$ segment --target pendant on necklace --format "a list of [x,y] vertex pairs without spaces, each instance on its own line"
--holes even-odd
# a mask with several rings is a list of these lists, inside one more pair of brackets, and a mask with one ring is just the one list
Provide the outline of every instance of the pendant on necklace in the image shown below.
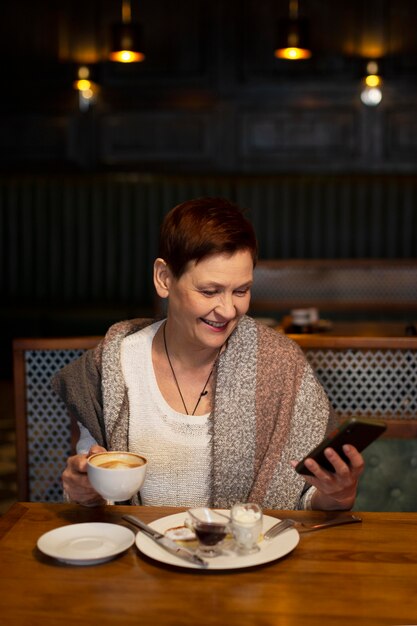
[[207,387],[213,372],[215,365],[220,354],[221,348],[219,350],[214,361],[211,369],[207,379],[202,390],[199,395],[196,403],[192,412],[190,414],[187,407],[179,384],[172,364],[168,350],[166,338],[166,321],[163,327],[163,337],[166,356],[173,376],[174,381],[176,386],[184,408],[187,415],[194,416],[197,409],[200,403],[202,397],[206,396],[208,393]]

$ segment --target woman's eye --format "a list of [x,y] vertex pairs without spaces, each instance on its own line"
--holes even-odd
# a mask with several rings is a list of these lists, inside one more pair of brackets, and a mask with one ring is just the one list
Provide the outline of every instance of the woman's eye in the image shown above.
[[244,289],[240,289],[235,291],[235,294],[239,296],[245,296],[250,290],[250,288],[246,288]]
[[[200,293],[207,297],[213,297],[219,294],[220,292],[221,291],[215,289],[213,290],[207,290],[203,289],[199,291],[201,292]],[[244,296],[251,290],[248,286],[247,288],[234,290],[236,291],[232,292],[239,297],[243,297]]]

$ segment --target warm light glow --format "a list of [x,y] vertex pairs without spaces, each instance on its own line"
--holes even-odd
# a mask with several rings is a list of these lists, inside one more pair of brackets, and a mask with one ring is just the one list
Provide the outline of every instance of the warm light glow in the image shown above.
[[290,0],[289,3],[289,13],[290,19],[297,20],[298,18],[298,0]]
[[313,54],[309,48],[308,37],[308,24],[306,20],[299,18],[298,9],[298,0],[289,0],[289,19],[280,21],[279,26],[280,26],[277,45],[279,46],[274,53],[275,57],[279,59],[292,60],[301,60],[310,58]]
[[140,62],[145,59],[144,53],[140,52],[140,29],[139,24],[132,23],[132,16],[130,0],[122,0],[122,24],[114,24],[113,29],[112,48],[109,55],[109,59],[114,62],[125,63],[131,63]]
[[90,100],[94,98],[94,93],[92,89],[86,89],[82,90],[83,99],[84,98]]
[[132,8],[130,5],[130,0],[122,0],[122,20],[125,24],[129,24],[132,20]]
[[306,59],[311,58],[312,54],[310,50],[301,48],[293,47],[289,47],[287,48],[283,48],[275,50],[275,57],[278,58],[290,60],[295,60]]
[[371,74],[365,77],[365,82],[368,87],[376,87],[381,84],[381,77],[375,74]]
[[381,76],[378,74],[379,70],[378,62],[374,60],[369,60],[366,65],[366,70],[367,74],[363,79],[362,83],[363,87],[360,97],[363,104],[367,106],[376,106],[382,101],[382,92],[381,87],[383,82]]
[[88,67],[86,66],[80,66],[78,69],[78,78],[81,79],[88,79],[90,75],[90,71]]
[[119,51],[115,51],[111,52],[109,56],[110,60],[117,62],[127,63],[136,62],[140,62],[145,59],[145,55],[140,52],[135,52],[127,50],[123,50]]
[[378,74],[379,69],[378,67],[378,63],[375,61],[369,61],[366,66],[366,70],[368,74]]
[[374,37],[373,41],[369,34],[365,37],[365,41],[363,41],[356,46],[357,53],[361,56],[365,58],[380,58],[384,56],[387,52],[386,43],[377,41]]
[[90,68],[85,65],[80,65],[77,70],[78,79],[73,82],[73,86],[78,92],[79,109],[83,112],[87,112],[91,106],[95,104],[99,91],[99,85],[91,80],[90,79]]
[[82,79],[75,81],[75,82],[74,87],[80,91],[85,91],[90,90],[92,85],[91,82],[91,81],[85,79]]

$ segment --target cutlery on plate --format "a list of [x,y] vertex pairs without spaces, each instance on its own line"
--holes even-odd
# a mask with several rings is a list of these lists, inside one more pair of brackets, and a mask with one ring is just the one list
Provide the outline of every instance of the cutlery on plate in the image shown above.
[[360,517],[353,515],[345,517],[339,517],[313,524],[307,524],[303,522],[288,518],[285,519],[272,526],[264,535],[264,540],[272,539],[282,532],[289,528],[296,528],[300,532],[308,532],[318,530],[329,527],[334,526],[353,523],[357,523],[363,521]]
[[188,561],[204,568],[208,567],[208,563],[191,550],[184,547],[180,546],[173,540],[161,533],[155,530],[133,515],[123,515],[122,518],[132,524],[139,528],[149,537],[164,549],[180,558]]

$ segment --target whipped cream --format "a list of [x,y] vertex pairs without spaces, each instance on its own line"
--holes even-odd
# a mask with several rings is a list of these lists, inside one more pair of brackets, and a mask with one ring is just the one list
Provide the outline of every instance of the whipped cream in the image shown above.
[[262,514],[260,511],[256,511],[252,509],[248,509],[242,506],[242,507],[236,506],[233,511],[233,521],[240,524],[253,524],[260,520]]

